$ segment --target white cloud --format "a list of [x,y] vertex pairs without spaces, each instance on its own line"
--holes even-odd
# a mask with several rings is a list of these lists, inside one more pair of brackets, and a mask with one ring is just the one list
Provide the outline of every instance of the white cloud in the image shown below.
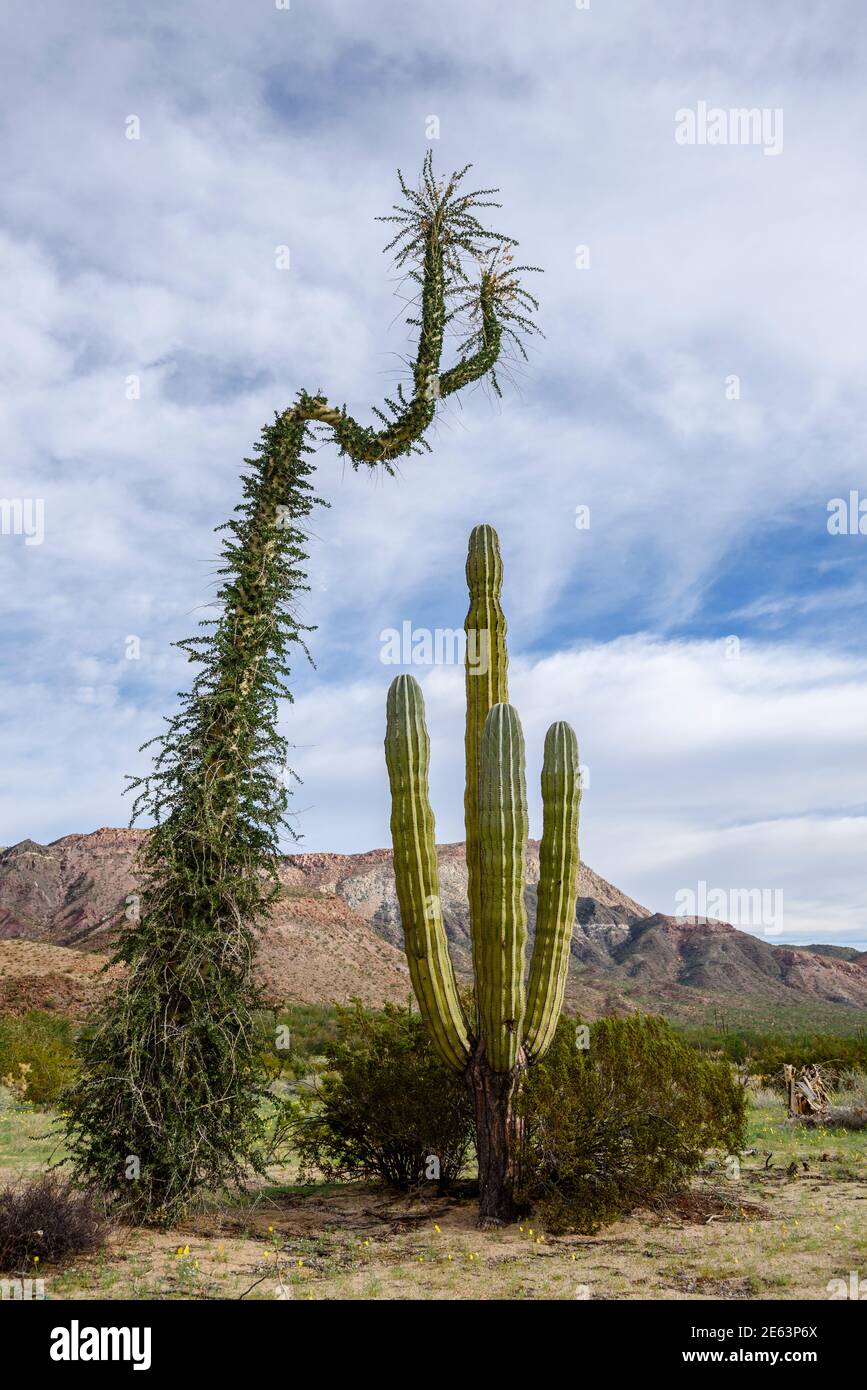
[[[636,0],[586,11],[446,0],[430,10],[385,0],[272,9],[194,1],[184,6],[7,9],[0,18],[8,152],[4,260],[0,495],[45,498],[45,544],[0,536],[7,803],[0,838],[46,837],[123,817],[118,786],[188,674],[168,645],[190,631],[211,593],[217,544],[210,531],[238,501],[238,469],[265,422],[303,386],[323,389],[361,414],[393,384],[408,342],[373,218],[393,201],[395,163],[411,173],[425,155],[424,116],[441,115],[440,168],[475,160],[479,183],[500,183],[505,207],[494,218],[546,272],[539,284],[545,334],[502,405],[477,394],[442,414],[431,457],[406,460],[399,480],[354,476],[323,448],[318,483],[333,507],[313,520],[311,617],[319,677],[298,665],[299,702],[286,718],[307,780],[300,796],[310,848],[382,844],[388,827],[378,746],[382,688],[378,632],[405,619],[453,626],[463,620],[462,563],[469,527],[487,519],[502,533],[518,702],[538,746],[543,719],[572,711],[594,775],[587,803],[587,857],[626,889],[658,906],[699,872],[793,881],[786,903],[860,933],[863,907],[847,809],[864,802],[854,778],[863,677],[842,612],[821,646],[795,646],[792,627],[828,602],[811,578],[797,594],[764,579],[739,586],[733,605],[743,618],[785,621],[789,645],[745,644],[739,666],[722,666],[713,645],[665,640],[683,624],[719,631],[706,597],[719,577],[748,573],[772,531],[789,524],[794,548],[824,531],[824,505],[863,474],[867,286],[860,240],[866,212],[860,135],[867,103],[858,10],[841,2],[839,25],[781,3],[710,11],[682,0],[652,15]],[[785,152],[677,147],[673,112],[698,100],[785,108]],[[436,786],[445,832],[460,835],[460,684],[437,672],[428,683],[438,747]],[[659,640],[589,641],[622,632],[655,632]],[[127,634],[142,637],[141,662],[123,660]],[[292,271],[275,270],[274,247],[291,245]],[[591,506],[591,530],[575,531],[575,505]],[[124,139],[128,114],[141,116],[142,140]],[[577,243],[590,245],[591,269],[575,270]],[[128,374],[141,375],[141,400],[125,399]],[[725,400],[724,380],[740,375],[741,400]],[[842,570],[839,602],[858,601]],[[821,843],[828,876],[812,861]]]
[[[526,739],[532,834],[540,834],[539,776],[545,729],[556,718],[567,718],[575,728],[590,781],[583,800],[582,850],[587,863],[654,910],[674,913],[678,891],[704,883],[716,888],[781,890],[784,902],[784,940],[866,939],[867,901],[861,866],[867,819],[861,771],[867,752],[863,710],[867,696],[867,659],[830,657],[821,651],[778,645],[745,644],[738,660],[728,660],[722,642],[666,642],[638,636],[534,661],[523,657],[512,662],[510,697],[521,715]],[[387,783],[382,752],[385,692],[395,669],[385,666],[379,679],[319,689],[296,704],[291,720],[299,746],[293,758],[306,783],[297,795],[307,847],[356,851],[388,843]],[[463,839],[463,677],[458,667],[416,668],[424,692],[432,744],[431,787],[439,838]]]

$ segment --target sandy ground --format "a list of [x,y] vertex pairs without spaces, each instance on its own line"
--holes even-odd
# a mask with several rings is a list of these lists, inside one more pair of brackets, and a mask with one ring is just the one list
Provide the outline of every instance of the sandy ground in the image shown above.
[[[865,1136],[789,1131],[773,1110],[754,1110],[751,1126],[752,1155],[744,1159],[736,1179],[719,1167],[697,1178],[688,1195],[660,1211],[640,1211],[592,1236],[556,1237],[531,1221],[489,1234],[477,1230],[475,1204],[469,1192],[448,1198],[429,1193],[404,1196],[370,1185],[294,1187],[291,1169],[273,1175],[273,1184],[242,1201],[213,1204],[171,1231],[117,1228],[100,1254],[42,1271],[47,1298],[126,1299],[666,1299],[828,1299],[830,1279],[848,1279],[853,1270],[867,1287],[867,1144]],[[51,1156],[50,1115],[40,1111],[6,1109],[0,1116],[0,1183],[41,1170]]]

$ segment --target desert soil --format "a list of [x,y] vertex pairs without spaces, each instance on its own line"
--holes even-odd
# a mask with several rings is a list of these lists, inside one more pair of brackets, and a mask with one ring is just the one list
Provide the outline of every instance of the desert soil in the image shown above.
[[[660,1211],[641,1211],[591,1236],[556,1237],[531,1220],[496,1233],[478,1232],[471,1196],[403,1195],[362,1184],[298,1188],[290,1170],[274,1174],[272,1184],[245,1201],[212,1205],[173,1230],[116,1229],[101,1254],[41,1271],[51,1299],[580,1299],[828,1299],[828,1281],[855,1273],[867,1282],[867,1165],[864,1135],[790,1132],[767,1106],[753,1112],[750,1143],[758,1152],[744,1159],[737,1179],[716,1168],[697,1179],[688,1195]],[[0,1181],[40,1170],[48,1159],[50,1115],[8,1107],[0,1116]]]

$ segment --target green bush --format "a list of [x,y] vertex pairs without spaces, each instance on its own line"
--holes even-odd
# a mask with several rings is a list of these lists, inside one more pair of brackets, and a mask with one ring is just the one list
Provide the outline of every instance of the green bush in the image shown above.
[[[305,1175],[316,1170],[329,1179],[376,1178],[404,1190],[437,1176],[442,1187],[451,1184],[463,1170],[472,1139],[473,1117],[469,1093],[461,1079],[444,1068],[429,1042],[420,1015],[389,1004],[380,1012],[368,1011],[358,1002],[337,1012],[337,1037],[327,1045],[328,1068],[319,1081],[310,1113],[299,1123],[295,1146]],[[430,1162],[431,1157],[438,1159],[438,1174]]]
[[745,1071],[782,1091],[784,1087],[783,1064],[793,1064],[796,1068],[820,1063],[833,1080],[844,1071],[867,1071],[867,1031],[858,1028],[851,1036],[812,1032],[785,1032],[781,1030],[762,1031],[758,1029],[738,1028],[724,1032],[708,1028],[700,1029],[677,1030],[697,1048],[707,1052],[715,1052],[742,1066]]
[[63,1088],[72,1080],[76,1069],[73,1026],[67,1018],[40,1011],[33,1011],[22,1017],[0,1016],[0,1081],[17,1096],[38,1106],[53,1103]]
[[578,1047],[575,1022],[561,1019],[551,1051],[527,1076],[517,1105],[523,1120],[520,1196],[536,1210],[549,1230],[589,1232],[640,1204],[676,1191],[701,1164],[708,1149],[736,1152],[744,1143],[747,1100],[728,1063],[707,1058],[683,1041],[662,1018],[637,1015],[626,1018],[605,1018],[591,1026],[589,1048]]
[[318,1060],[326,1053],[328,1045],[338,1037],[337,1006],[316,1004],[292,1003],[262,1016],[260,1058],[263,1069],[271,1081],[298,1081],[308,1077],[316,1068]]

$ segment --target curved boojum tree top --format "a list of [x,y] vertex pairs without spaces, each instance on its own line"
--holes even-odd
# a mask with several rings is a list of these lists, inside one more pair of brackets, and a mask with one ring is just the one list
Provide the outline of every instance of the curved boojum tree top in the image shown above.
[[[395,399],[386,399],[385,410],[373,408],[383,427],[378,429],[358,424],[343,408],[334,408],[323,395],[301,391],[288,415],[296,420],[328,424],[339,447],[355,464],[388,466],[396,458],[426,446],[423,435],[435,418],[437,402],[486,377],[497,394],[501,394],[496,370],[502,354],[512,349],[526,359],[525,337],[539,332],[531,316],[539,304],[523,285],[521,275],[539,268],[514,264],[515,239],[484,227],[476,214],[501,205],[492,198],[498,189],[461,191],[470,164],[443,180],[436,179],[430,154],[425,160],[418,189],[411,188],[397,171],[404,202],[381,220],[398,227],[385,252],[394,252],[395,264],[418,286],[418,313],[407,321],[418,330],[418,346],[412,369],[412,393],[409,397],[399,385]],[[448,327],[458,328],[457,361],[443,372],[441,362]]]

